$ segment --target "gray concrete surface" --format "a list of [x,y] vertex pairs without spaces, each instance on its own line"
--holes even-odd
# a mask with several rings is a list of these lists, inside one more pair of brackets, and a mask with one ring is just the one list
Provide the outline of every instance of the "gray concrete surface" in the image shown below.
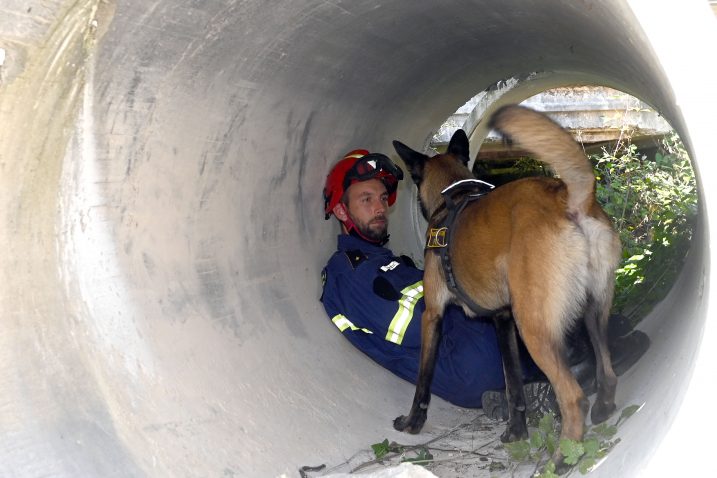
[[[592,0],[385,2],[352,1],[34,0],[3,0],[0,15],[0,209],[0,476],[119,477],[144,476],[296,476],[299,465],[337,463],[380,439],[411,440],[392,431],[391,420],[408,408],[414,389],[372,364],[338,335],[319,306],[319,270],[334,247],[336,225],[323,220],[320,188],[328,168],[345,150],[360,147],[389,152],[392,138],[414,145],[426,144],[438,125],[467,99],[503,79],[539,73],[501,97],[499,102],[518,101],[546,88],[581,82],[616,87],[653,105],[677,129],[691,149],[700,180],[702,219],[689,264],[679,284],[645,325],[655,341],[647,358],[620,383],[619,401],[645,405],[622,429],[623,441],[595,473],[606,477],[699,472],[708,463],[715,420],[711,409],[716,337],[710,306],[712,296],[710,238],[715,217],[714,120],[716,65],[707,51],[717,45],[714,19],[705,1]],[[392,248],[420,255],[420,228],[409,184],[403,184],[392,219]],[[466,412],[435,399],[426,429],[428,437]]]
[[[520,104],[541,111],[548,112],[552,118],[575,135],[583,144],[618,140],[624,131],[629,131],[633,141],[660,136],[670,133],[672,129],[665,119],[643,102],[638,99],[619,91],[604,87],[576,87],[551,89],[527,99]],[[515,80],[515,85],[505,85],[501,90],[485,91],[481,92],[463,105],[445,121],[431,139],[430,146],[434,149],[447,146],[454,132],[458,129],[464,129],[470,137],[476,125],[484,119],[486,108],[490,109],[498,96],[522,82]],[[484,151],[486,143],[503,144],[503,138],[493,130],[485,139],[480,152]]]

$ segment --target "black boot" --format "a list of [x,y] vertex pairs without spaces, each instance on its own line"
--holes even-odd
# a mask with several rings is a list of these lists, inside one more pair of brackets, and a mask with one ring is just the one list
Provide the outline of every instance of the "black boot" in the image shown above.
[[[650,346],[650,339],[644,332],[632,329],[628,321],[622,316],[611,316],[608,331],[608,345],[610,352],[613,369],[617,376],[621,376],[641,358]],[[581,323],[579,327],[569,335],[566,341],[566,348],[571,371],[587,395],[595,392],[595,382],[596,360],[585,325]]]
[[[632,329],[629,323],[621,316],[613,316],[608,331],[608,346],[610,350],[613,369],[617,376],[621,376],[641,358],[650,346],[650,339],[644,332]],[[596,360],[588,334],[583,323],[566,338],[566,355],[571,371],[587,396],[595,393]],[[544,375],[540,374],[529,378],[524,388],[527,411],[544,413],[550,411],[558,415],[559,411],[553,390]],[[487,417],[499,420],[508,420],[508,405],[504,390],[490,390],[482,394],[482,406]]]

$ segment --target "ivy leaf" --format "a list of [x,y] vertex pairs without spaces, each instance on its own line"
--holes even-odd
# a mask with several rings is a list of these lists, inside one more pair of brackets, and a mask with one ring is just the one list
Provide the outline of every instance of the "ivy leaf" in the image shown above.
[[586,453],[582,444],[574,440],[564,439],[560,439],[560,451],[564,456],[566,464],[573,465],[577,464],[578,460]]
[[404,446],[399,444],[394,441],[389,444],[389,452],[398,453],[402,453],[404,450]]
[[596,463],[596,459],[594,458],[585,458],[580,461],[580,462],[578,466],[580,473],[584,475],[591,471],[592,467],[594,467]]
[[544,446],[545,442],[544,435],[537,430],[534,430],[530,437],[530,445],[534,448],[538,449]]
[[552,455],[554,454],[557,448],[557,442],[556,437],[552,434],[546,436],[546,449],[549,454]]
[[600,450],[600,444],[597,438],[591,438],[584,440],[583,445],[586,457],[591,458],[596,458],[599,450]]
[[526,440],[520,440],[520,441],[509,443],[505,443],[504,446],[512,458],[518,461],[522,461],[527,459],[530,454],[530,443]]
[[607,423],[603,423],[593,428],[593,431],[599,435],[604,437],[609,438],[613,436],[617,433],[617,427],[613,425],[608,425]]
[[388,439],[384,439],[384,441],[379,443],[372,444],[371,447],[374,452],[376,459],[380,459],[390,452]]
[[544,467],[541,473],[537,475],[536,474],[537,478],[558,478],[558,476],[555,472],[556,467],[553,461],[549,460]]
[[433,456],[427,449],[423,448],[417,452],[417,456],[412,458],[405,458],[400,461],[405,462],[413,463],[419,465],[424,465],[433,460]]
[[551,435],[554,431],[554,426],[555,418],[552,413],[547,413],[540,419],[539,424],[539,429],[546,435]]
[[623,420],[627,420],[629,418],[641,408],[641,406],[639,405],[631,405],[622,410],[621,414],[617,421],[616,420],[615,426],[619,425]]

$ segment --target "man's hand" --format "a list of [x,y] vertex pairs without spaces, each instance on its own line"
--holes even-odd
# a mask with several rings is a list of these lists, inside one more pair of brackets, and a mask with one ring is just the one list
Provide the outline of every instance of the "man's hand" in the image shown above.
[[373,292],[380,297],[387,300],[392,301],[396,301],[402,298],[402,294],[394,288],[394,286],[385,277],[379,276],[374,279],[373,286]]
[[401,255],[399,258],[403,264],[413,268],[417,268],[415,263],[412,258],[406,255]]

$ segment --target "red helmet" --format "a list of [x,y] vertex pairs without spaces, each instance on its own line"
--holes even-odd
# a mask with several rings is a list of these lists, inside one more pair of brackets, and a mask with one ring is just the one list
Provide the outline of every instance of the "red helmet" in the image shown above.
[[376,178],[381,179],[385,184],[388,194],[388,205],[391,206],[396,201],[398,181],[403,179],[403,171],[385,155],[378,153],[371,153],[363,149],[357,149],[346,154],[332,169],[327,177],[323,193],[325,202],[325,219],[329,219],[335,206],[339,203],[345,192],[351,184]]

